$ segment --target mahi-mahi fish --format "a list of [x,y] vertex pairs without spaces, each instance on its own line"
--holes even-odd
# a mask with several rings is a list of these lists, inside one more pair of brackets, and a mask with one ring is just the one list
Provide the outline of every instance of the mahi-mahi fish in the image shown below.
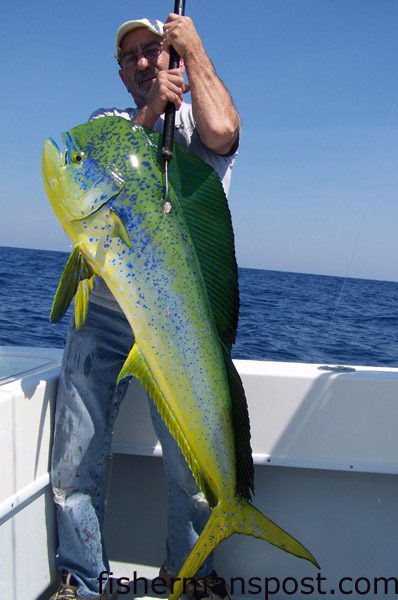
[[303,545],[256,509],[251,502],[253,487],[253,468],[248,411],[242,383],[231,359],[230,351],[236,334],[239,301],[232,224],[226,198],[219,179],[213,169],[187,150],[175,144],[175,156],[171,162],[169,196],[172,210],[164,211],[162,167],[159,156],[160,135],[120,118],[104,117],[76,127],[63,135],[64,149],[60,150],[52,139],[45,141],[43,157],[43,172],[45,187],[53,208],[64,229],[75,245],[64,271],[53,304],[51,319],[55,321],[62,317],[74,295],[76,328],[83,326],[94,276],[101,276],[118,302],[134,332],[135,342],[117,380],[132,376],[138,378],[147,390],[168,428],[177,441],[198,485],[212,508],[210,517],[174,583],[171,598],[179,598],[186,580],[194,575],[206,558],[220,542],[235,532],[255,536],[318,566],[314,557]]

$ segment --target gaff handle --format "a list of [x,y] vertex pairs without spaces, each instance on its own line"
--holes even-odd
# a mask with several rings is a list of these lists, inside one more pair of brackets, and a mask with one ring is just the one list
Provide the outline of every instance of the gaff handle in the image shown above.
[[[172,148],[174,135],[175,119],[175,107],[173,103],[169,102],[166,107],[164,123],[162,147],[162,151],[163,159],[166,161],[170,160],[172,156]],[[170,47],[170,52],[169,69],[178,68],[180,60],[179,55],[173,47]],[[180,15],[184,15],[185,11],[185,0],[175,0],[174,13]]]

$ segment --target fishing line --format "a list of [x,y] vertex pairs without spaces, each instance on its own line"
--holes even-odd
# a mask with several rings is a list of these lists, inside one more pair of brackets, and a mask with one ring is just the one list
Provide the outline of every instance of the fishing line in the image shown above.
[[397,94],[393,103],[392,109],[391,109],[389,117],[387,121],[386,128],[388,129],[391,127],[392,119],[396,110],[396,108],[398,100],[398,94]]
[[335,318],[342,299],[346,284],[350,274],[353,261],[357,248],[364,224],[367,211],[366,206],[363,211],[362,217],[359,226],[356,237],[346,271],[341,289],[330,321],[329,323],[320,354],[321,360],[323,359],[326,344],[330,336],[333,327],[335,322]]
[[[355,241],[342,286],[328,327],[320,354],[320,360],[324,360],[323,358],[326,344],[330,336],[331,331],[334,324],[338,308],[340,306],[343,295],[355,255],[367,212],[367,207],[365,206]],[[398,93],[394,99],[387,121],[385,125],[386,133],[391,127],[392,120],[395,113],[398,101]],[[370,183],[375,195],[376,195],[376,190],[374,183]],[[386,152],[386,139],[384,142],[384,155]]]

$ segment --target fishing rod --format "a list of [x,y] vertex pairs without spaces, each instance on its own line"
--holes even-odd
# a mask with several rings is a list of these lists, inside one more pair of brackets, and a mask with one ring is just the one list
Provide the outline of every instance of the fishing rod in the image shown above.
[[[163,212],[167,213],[170,211],[171,207],[168,197],[169,188],[168,183],[168,164],[173,155],[173,144],[175,121],[175,106],[172,102],[168,102],[165,112],[162,146],[162,153],[164,164],[164,199]],[[170,50],[169,69],[178,68],[180,63],[180,57],[175,49],[170,45]],[[175,0],[174,9],[174,13],[183,16],[185,13],[185,0]]]

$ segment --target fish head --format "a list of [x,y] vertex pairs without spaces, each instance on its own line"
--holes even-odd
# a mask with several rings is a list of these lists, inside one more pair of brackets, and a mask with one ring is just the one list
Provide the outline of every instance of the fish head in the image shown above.
[[142,128],[134,125],[120,117],[102,117],[76,127],[62,136],[63,148],[59,147],[53,139],[47,139],[44,145],[42,166],[44,185],[51,204],[58,218],[64,226],[78,220],[82,220],[97,212],[103,205],[116,198],[124,188],[126,181],[133,181],[137,190],[141,189],[143,180],[148,180],[148,166],[151,173],[152,183],[160,196],[162,188],[162,175],[156,160],[157,150],[149,133]]

